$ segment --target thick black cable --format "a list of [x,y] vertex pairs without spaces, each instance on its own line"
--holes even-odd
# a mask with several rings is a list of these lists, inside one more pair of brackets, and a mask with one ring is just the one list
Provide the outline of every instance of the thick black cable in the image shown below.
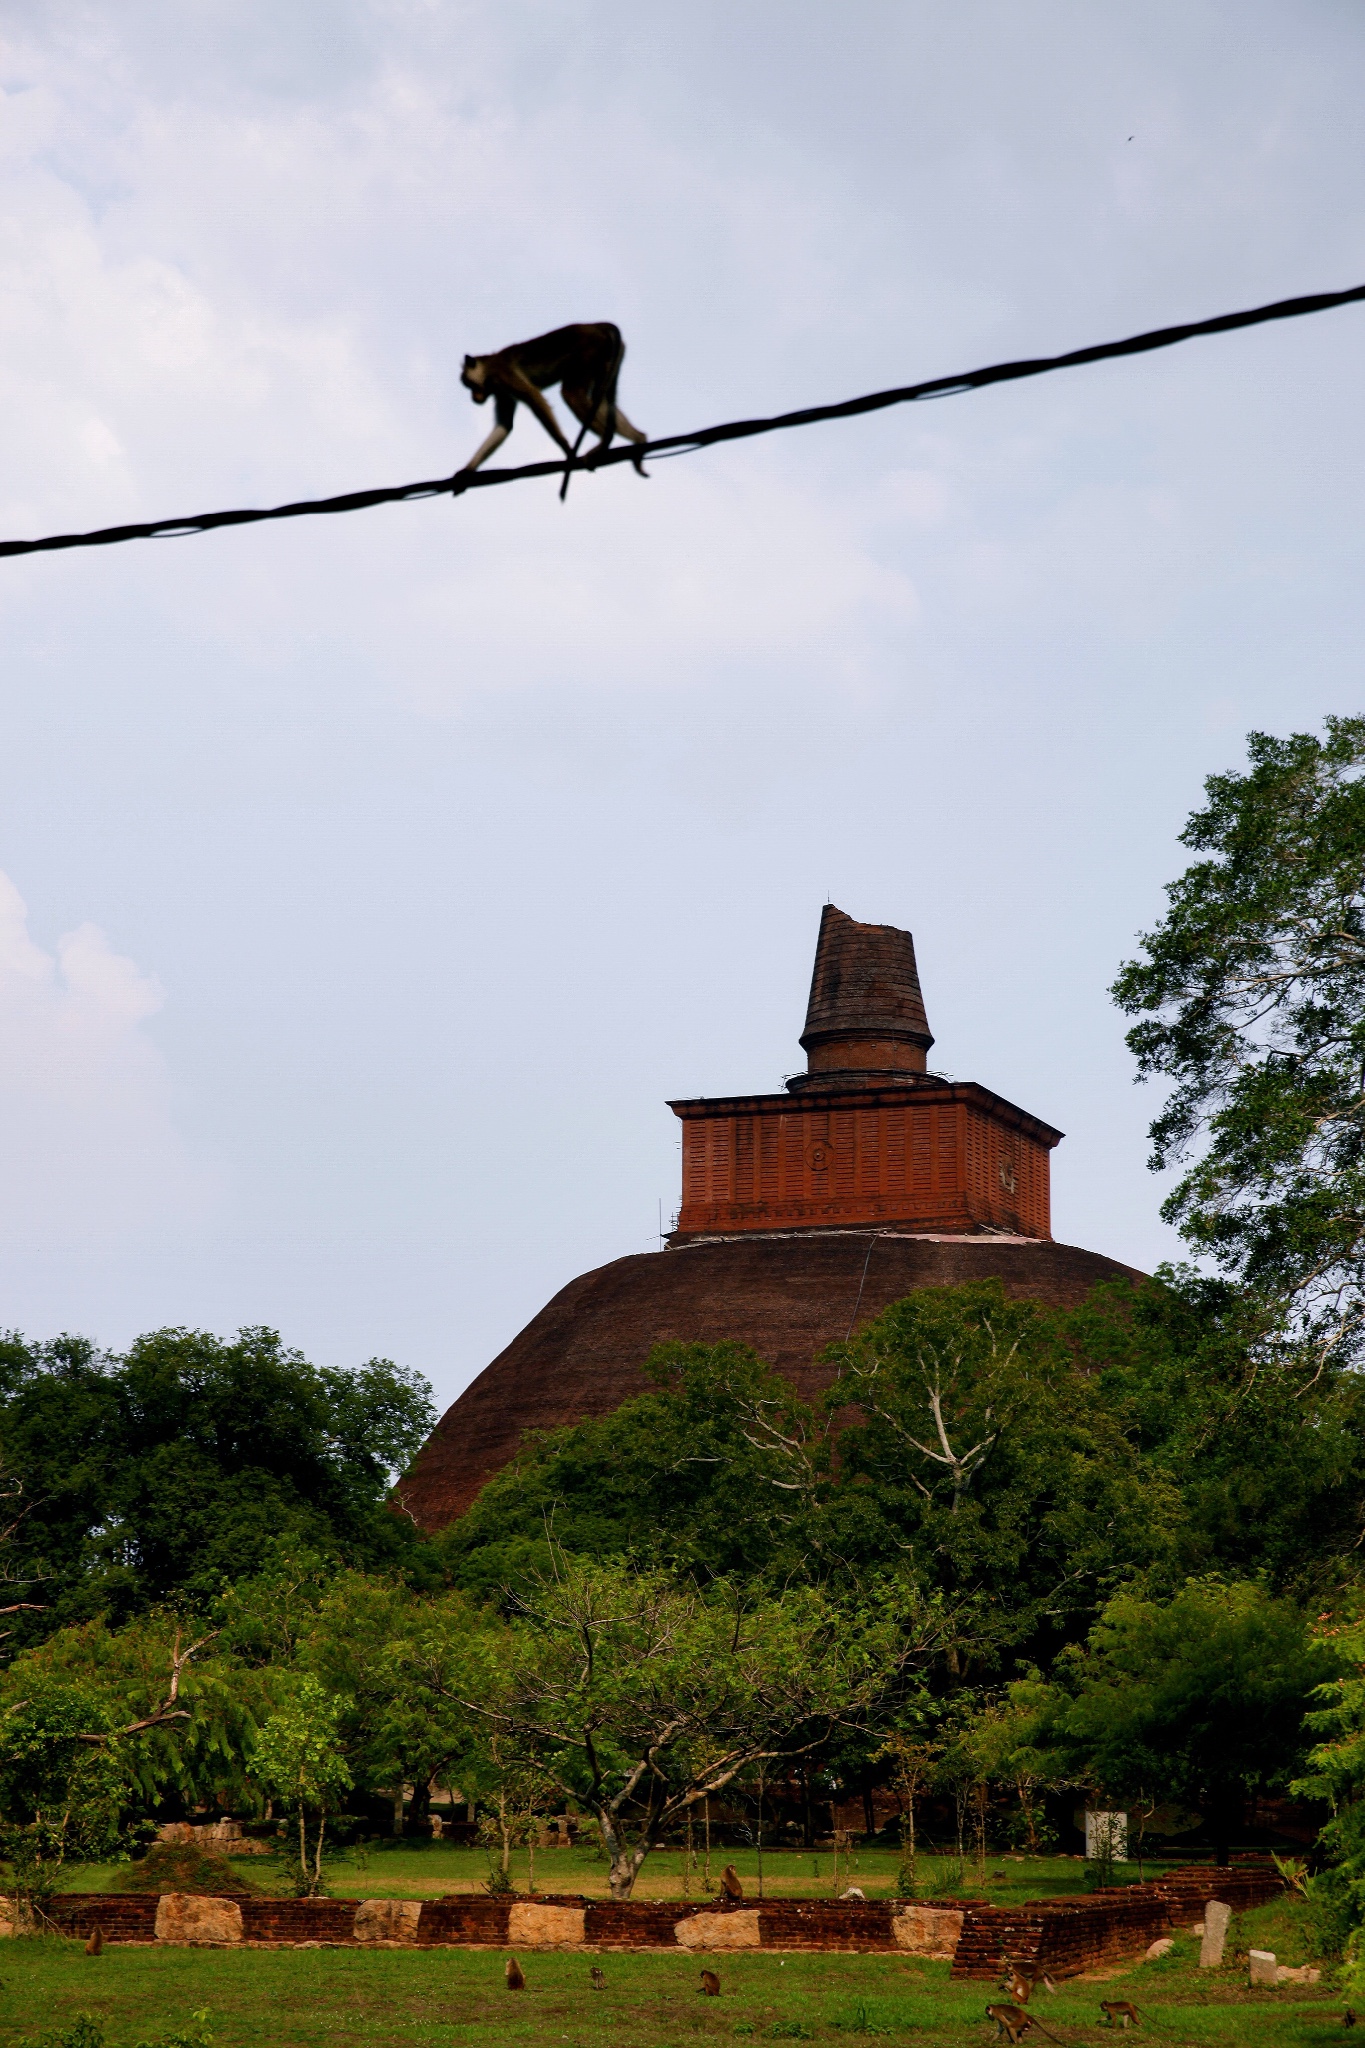
[[1365,300],[1365,284],[1342,291],[1295,298],[1202,321],[1164,328],[1048,358],[1023,359],[777,416],[730,422],[645,443],[600,448],[566,463],[562,458],[504,470],[458,471],[451,477],[291,503],[273,508],[228,510],[38,539],[0,542],[0,557],[113,544],[136,539],[172,537],[264,521],[356,511],[383,504],[408,502],[546,476],[562,477],[577,470],[591,470],[668,453],[685,453],[719,443],[868,413],[901,404],[944,397],[1092,363],[1166,348],[1191,339],[1320,312]]

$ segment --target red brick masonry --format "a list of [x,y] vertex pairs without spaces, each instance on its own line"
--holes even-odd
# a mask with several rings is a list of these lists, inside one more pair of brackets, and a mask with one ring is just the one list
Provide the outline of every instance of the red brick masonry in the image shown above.
[[[918,1951],[919,1943],[905,1937],[912,1906],[904,1901],[752,1900],[731,1906],[711,1902],[601,1901],[562,1895],[509,1900],[465,1894],[421,1902],[409,1941],[418,1945],[522,1946],[571,1945],[603,1950],[693,1947],[678,1931],[702,1913],[715,1917],[699,1948],[736,1947],[823,1952]],[[1057,1976],[1071,1976],[1097,1965],[1139,1953],[1173,1927],[1188,1927],[1202,1916],[1206,1900],[1217,1897],[1239,1910],[1266,1902],[1281,1892],[1281,1882],[1269,1863],[1249,1862],[1221,1871],[1205,1865],[1179,1870],[1155,1881],[1011,1908],[969,1899],[914,1903],[927,1915],[963,1915],[951,1968],[954,1978],[996,1978],[1006,1961],[1039,1964]],[[360,1900],[243,1899],[216,1903],[240,1907],[240,1940],[249,1944],[371,1945],[355,1933]],[[154,1942],[161,1899],[157,1895],[67,1894],[53,1899],[50,1916],[62,1933],[86,1939],[98,1924],[107,1942]],[[547,1942],[524,1924],[513,1932],[511,1916],[539,1908],[562,1909],[574,1920]],[[713,1923],[740,1914],[731,1931]]]
[[1272,1865],[1257,1860],[1221,1870],[1205,1865],[1174,1871],[1151,1883],[1102,1889],[1084,1897],[1040,1901],[1020,1908],[979,1906],[969,1910],[953,1961],[953,1978],[998,1978],[1006,1959],[1019,1964],[1038,1964],[1055,1976],[1068,1977],[1109,1962],[1138,1954],[1173,1928],[1187,1928],[1202,1918],[1206,1901],[1218,1899],[1241,1911],[1279,1896],[1284,1888]]

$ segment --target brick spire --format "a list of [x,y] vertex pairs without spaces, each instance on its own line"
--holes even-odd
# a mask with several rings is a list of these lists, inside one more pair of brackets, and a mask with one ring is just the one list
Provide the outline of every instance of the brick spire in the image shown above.
[[933,1044],[918,977],[912,934],[894,927],[859,923],[829,903],[822,914],[805,1027],[800,1042],[807,1054],[808,1072],[787,1083],[795,1093],[812,1087],[884,1085],[887,1077],[925,1073],[927,1052]]

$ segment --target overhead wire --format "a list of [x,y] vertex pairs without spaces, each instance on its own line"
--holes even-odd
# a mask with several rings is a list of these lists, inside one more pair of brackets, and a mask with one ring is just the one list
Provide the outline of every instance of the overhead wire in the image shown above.
[[104,546],[139,539],[170,538],[267,521],[346,513],[386,504],[407,503],[549,476],[558,478],[647,458],[686,454],[721,443],[870,413],[898,405],[942,398],[1104,361],[1165,349],[1190,340],[1331,310],[1365,299],[1365,284],[1341,291],[1302,296],[1194,322],[1154,330],[1051,357],[1020,359],[774,416],[727,422],[645,443],[597,448],[590,453],[498,470],[458,471],[449,477],[297,501],[269,508],[232,509],[25,540],[0,541],[0,556],[15,556],[73,548]]

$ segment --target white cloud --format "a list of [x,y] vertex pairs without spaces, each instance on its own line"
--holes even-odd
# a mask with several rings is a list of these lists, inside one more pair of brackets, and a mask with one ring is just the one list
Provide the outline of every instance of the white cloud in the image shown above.
[[174,1123],[172,1084],[164,1060],[143,1027],[164,1001],[160,985],[131,960],[114,952],[102,930],[87,922],[59,939],[54,954],[43,949],[29,933],[26,904],[9,877],[0,872],[0,1158],[0,1260],[16,1253],[57,1250],[76,1244],[103,1249],[181,1241],[205,1208],[209,1183],[192,1168]]

